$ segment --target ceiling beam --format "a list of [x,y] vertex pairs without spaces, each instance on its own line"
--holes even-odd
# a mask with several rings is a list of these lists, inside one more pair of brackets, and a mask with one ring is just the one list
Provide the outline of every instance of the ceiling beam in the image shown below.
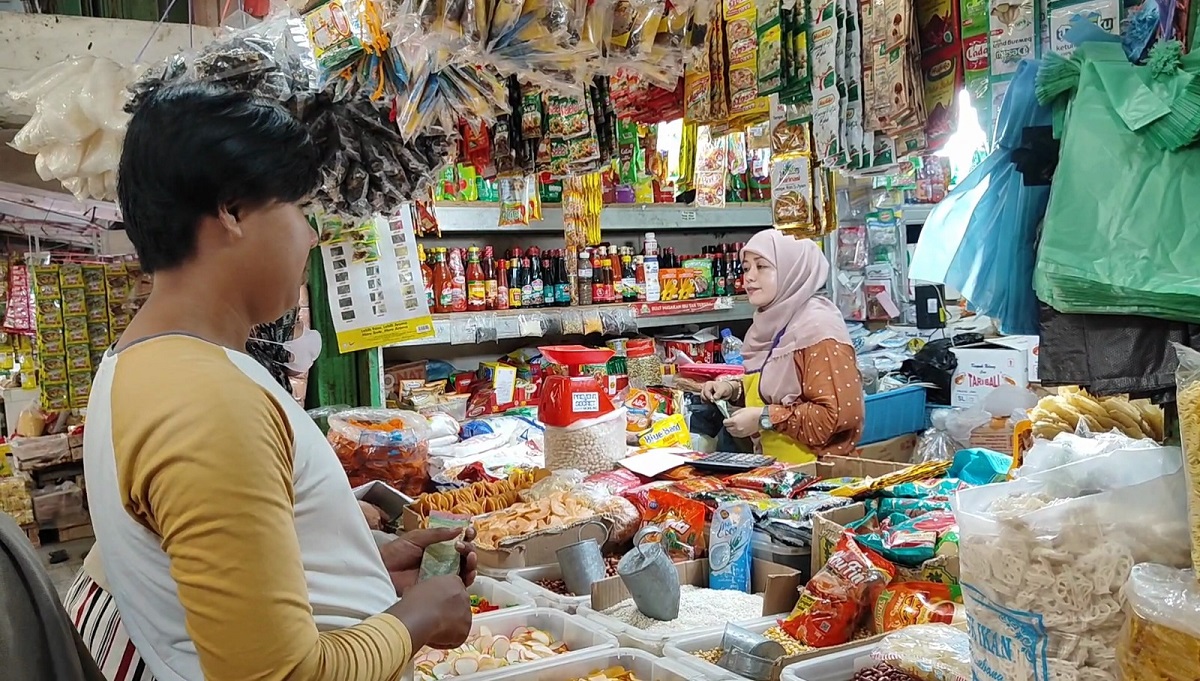
[[0,12],[0,64],[0,127],[12,127],[22,125],[32,113],[27,103],[16,103],[7,95],[10,89],[23,83],[40,70],[71,56],[94,55],[108,58],[125,65],[133,64],[145,45],[141,63],[154,64],[182,50],[201,47],[214,37],[215,29],[206,27],[130,20]]

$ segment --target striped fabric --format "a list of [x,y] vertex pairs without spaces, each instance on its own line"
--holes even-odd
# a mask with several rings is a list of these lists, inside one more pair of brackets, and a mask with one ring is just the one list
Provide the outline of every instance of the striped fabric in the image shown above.
[[64,601],[67,612],[101,671],[106,681],[154,681],[154,677],[149,672],[123,627],[114,599],[81,570],[71,587]]

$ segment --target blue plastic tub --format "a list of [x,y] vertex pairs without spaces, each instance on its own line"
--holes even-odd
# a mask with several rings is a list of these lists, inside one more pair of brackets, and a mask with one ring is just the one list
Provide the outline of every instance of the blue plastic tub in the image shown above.
[[865,416],[863,432],[859,445],[866,445],[886,440],[898,436],[922,431],[926,424],[926,397],[925,388],[921,386],[910,386],[881,393],[865,396]]

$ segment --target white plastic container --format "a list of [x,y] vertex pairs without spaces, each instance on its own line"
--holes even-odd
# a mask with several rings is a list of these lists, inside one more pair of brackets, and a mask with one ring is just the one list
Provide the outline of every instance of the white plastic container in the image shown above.
[[659,658],[644,651],[632,649],[611,649],[591,651],[569,658],[563,657],[531,663],[522,666],[493,671],[486,681],[569,681],[584,678],[590,673],[613,666],[620,666],[632,671],[640,681],[731,681],[737,678],[728,675],[718,676],[701,676],[695,670],[679,665],[676,661]]
[[[612,649],[617,647],[616,638],[601,627],[580,617],[574,617],[560,611],[546,608],[538,608],[514,613],[503,612],[487,617],[476,618],[472,625],[470,636],[475,636],[482,627],[486,627],[494,634],[508,635],[517,628],[527,626],[545,631],[551,635],[555,641],[567,643],[568,652],[555,657],[554,661],[571,659],[594,649]],[[454,677],[462,681],[478,681],[490,677],[500,671],[517,670],[518,675],[528,667],[546,661],[539,661],[515,665],[501,669]],[[401,677],[406,681],[410,681],[415,678],[415,671],[411,665]]]
[[870,656],[874,645],[851,648],[804,660],[788,666],[782,670],[780,681],[849,681],[858,670],[876,665]]
[[[721,647],[724,630],[723,626],[721,629],[701,631],[675,635],[668,639],[663,650],[664,656],[710,677],[715,674],[723,674],[725,678],[742,679],[746,678],[691,654],[698,651],[711,650]],[[775,625],[782,614],[763,618],[738,625],[754,633],[761,634]]]
[[499,606],[499,610],[478,614],[475,618],[488,618],[531,610],[536,607],[534,599],[528,594],[508,583],[485,576],[479,575],[468,590],[468,594],[482,597],[494,605]]
[[[625,623],[618,619],[594,610],[588,604],[581,604],[577,610],[577,614],[587,618],[600,625],[616,636],[621,647],[631,647],[658,655],[662,655],[668,640],[682,636],[724,631],[725,622],[716,626],[658,632],[648,632]],[[740,626],[763,619],[756,618],[749,620],[736,620],[732,622]]]
[[538,607],[548,607],[574,614],[580,605],[590,605],[590,595],[580,596],[569,596],[558,594],[535,583],[535,580],[552,580],[561,579],[561,567],[556,563],[552,564],[514,570],[509,573],[508,579],[513,587],[531,596]]

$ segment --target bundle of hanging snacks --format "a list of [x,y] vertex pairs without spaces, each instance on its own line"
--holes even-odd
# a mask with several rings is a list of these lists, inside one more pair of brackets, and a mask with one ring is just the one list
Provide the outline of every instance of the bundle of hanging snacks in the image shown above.
[[[577,252],[585,246],[596,245],[601,242],[600,219],[600,212],[603,207],[603,192],[600,172],[594,172],[581,176],[570,176],[563,179],[562,207],[565,232],[565,241],[569,252]],[[571,262],[569,266],[573,267],[575,263]]]
[[428,45],[415,38],[399,42],[392,50],[392,61],[395,65],[398,90],[396,120],[404,136],[409,139],[424,131],[449,131],[455,128],[460,118],[478,122],[492,122],[498,114],[510,112],[507,81],[490,67],[461,63],[448,48]]
[[683,99],[684,87],[682,79],[676,79],[674,89],[664,89],[635,69],[621,67],[610,79],[613,107],[619,119],[650,124],[674,120],[683,116]]
[[448,160],[451,142],[446,135],[421,135],[406,141],[391,118],[391,109],[362,96],[346,101],[336,102],[322,94],[313,104],[305,121],[322,155],[322,184],[313,199],[328,212],[351,216],[362,216],[388,211],[411,198],[423,198]]

